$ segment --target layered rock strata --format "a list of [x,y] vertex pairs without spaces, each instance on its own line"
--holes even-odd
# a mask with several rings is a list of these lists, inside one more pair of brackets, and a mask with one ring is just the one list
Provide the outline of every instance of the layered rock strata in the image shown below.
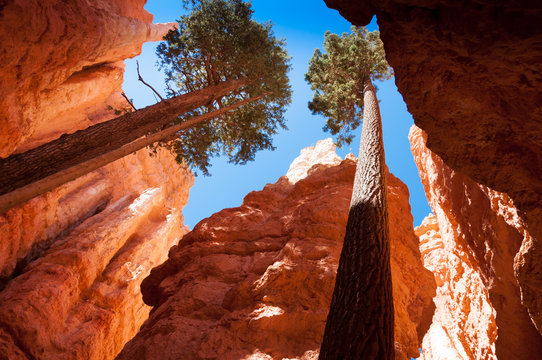
[[521,303],[521,293],[515,273],[518,267],[519,251],[523,240],[530,237],[511,199],[505,194],[497,192],[475,182],[468,177],[449,168],[440,158],[426,147],[427,138],[421,129],[414,126],[409,135],[414,156],[431,207],[435,214],[426,218],[416,232],[420,237],[420,247],[425,266],[434,273],[437,283],[436,309],[431,327],[423,341],[423,359],[533,359],[542,353],[542,338],[531,319],[527,310]]
[[[142,150],[64,185],[0,215],[0,359],[113,359],[147,317],[150,308],[143,303],[139,289],[140,283],[150,270],[165,259],[168,249],[186,233],[181,211],[187,201],[189,189],[195,179],[190,171],[178,165],[169,153],[160,151],[154,156]],[[168,30],[170,24],[151,24],[152,16],[143,9],[144,0],[118,1],[8,1],[0,5],[0,40],[4,50],[0,55],[0,157],[28,149],[60,136],[112,118],[128,110],[130,106],[122,96],[123,60],[139,54],[143,42],[157,40]]]
[[[135,333],[146,318],[150,309],[143,304],[139,288],[142,280],[152,268],[165,260],[168,249],[180,239],[185,232],[181,208],[167,207],[167,188],[157,185],[140,192],[134,191],[119,198],[110,200],[104,210],[84,221],[65,237],[57,241],[42,255],[23,269],[22,274],[11,280],[0,294],[0,330],[3,334],[0,338],[0,353],[7,354],[10,359],[112,359]],[[81,195],[108,188],[106,179],[89,185]],[[191,174],[181,170],[174,174],[190,183]],[[26,356],[17,357],[6,343],[11,343]],[[129,169],[116,166],[123,176],[131,175]],[[186,201],[186,194],[174,192]]]
[[[329,140],[320,142],[313,148],[303,150],[288,172],[292,177],[283,176],[274,184],[269,184],[261,191],[249,193],[240,207],[223,210],[202,221],[171,250],[167,262],[155,269],[141,286],[145,302],[155,308],[136,337],[125,347],[118,359],[205,359],[209,358],[232,359],[317,359],[332,293],[347,218],[355,167],[354,159],[339,160],[335,153],[333,143]],[[390,173],[388,177],[391,227],[393,287],[395,304],[397,359],[406,359],[417,354],[421,338],[429,325],[433,310],[434,280],[432,274],[422,267],[418,245],[418,240],[413,231],[408,200],[408,188]],[[325,159],[326,165],[316,163],[319,158]]]
[[510,196],[518,210],[531,237],[525,238],[518,260],[517,272],[523,300],[538,328],[542,331],[542,215],[542,127],[541,94],[542,80],[542,4],[531,1],[501,1],[395,0],[383,1],[325,0],[328,5],[339,10],[347,19],[358,25],[365,25],[376,15],[389,63],[394,69],[396,83],[417,125],[428,134],[427,146],[454,170],[465,174],[475,181]]

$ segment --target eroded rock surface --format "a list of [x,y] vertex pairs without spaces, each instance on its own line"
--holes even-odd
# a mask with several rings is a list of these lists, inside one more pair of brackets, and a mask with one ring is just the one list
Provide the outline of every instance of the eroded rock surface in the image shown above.
[[426,218],[416,232],[420,237],[420,247],[425,266],[434,273],[437,282],[436,309],[431,327],[423,341],[423,359],[533,359],[542,354],[542,337],[536,329],[527,310],[521,303],[520,289],[514,271],[517,266],[517,255],[523,240],[530,237],[511,199],[505,194],[497,192],[475,182],[468,177],[451,169],[435,154],[425,147],[427,138],[421,129],[414,126],[409,135],[413,154],[431,207],[435,214]]
[[358,25],[365,25],[376,15],[389,63],[394,69],[396,83],[417,125],[428,134],[427,146],[442,158],[449,167],[468,176],[475,181],[510,196],[519,212],[531,237],[525,238],[518,261],[517,271],[524,302],[540,331],[542,327],[542,223],[542,125],[542,91],[542,25],[542,4],[536,1],[519,1],[379,0],[325,0],[328,5],[339,10],[347,19]]
[[286,175],[291,183],[294,183],[306,177],[313,166],[317,164],[328,165],[339,165],[343,160],[335,153],[335,146],[331,138],[317,141],[316,145],[305,148],[300,151],[300,155],[292,162]]
[[[200,359],[209,358],[232,359],[317,359],[333,288],[347,217],[356,163],[351,158],[338,163],[332,143],[328,141],[302,151],[289,170],[290,174],[309,173],[292,181],[285,176],[261,190],[247,195],[241,207],[223,210],[202,221],[171,250],[168,261],[154,270],[142,285],[144,301],[155,308],[138,334],[124,349],[118,359]],[[408,188],[390,173],[388,177],[392,250],[392,263],[396,324],[396,347],[399,360],[418,355],[419,340],[429,325],[433,310],[431,298],[435,287],[432,274],[422,266],[408,201]],[[324,159],[333,159],[329,165],[317,164],[315,153]]]
[[[64,185],[0,215],[0,359],[113,359],[147,318],[150,308],[143,303],[139,288],[150,269],[164,261],[169,248],[187,232],[181,211],[188,199],[188,191],[194,180],[190,171],[177,165],[170,153],[162,151],[151,157],[145,149]],[[130,108],[121,94],[125,59],[139,54],[143,42],[160,39],[170,25],[151,24],[152,16],[143,9],[144,1],[8,1],[0,3],[0,41],[4,50],[0,55],[0,157],[42,144],[59,136],[117,116]]]
[[85,128],[129,106],[120,95],[124,69],[123,59],[139,55],[143,42],[159,40],[172,24],[152,24],[152,15],[143,9],[146,0],[83,1],[60,2],[53,0],[9,0],[2,2],[0,9],[0,42],[4,50],[0,56],[0,137],[0,156],[5,157],[16,151],[24,151],[54,139],[65,133]]
[[[110,202],[104,210],[80,224],[66,237],[56,242],[40,257],[25,267],[22,274],[11,280],[0,294],[0,329],[10,335],[11,341],[31,359],[112,359],[135,333],[140,325],[148,317],[149,307],[143,304],[139,288],[142,279],[149,273],[151,268],[164,261],[168,250],[187,231],[183,224],[180,208],[167,208],[166,203],[166,189],[158,186],[149,188],[139,193],[135,192]],[[0,352],[7,354],[9,359],[15,359],[3,342],[0,338]]]

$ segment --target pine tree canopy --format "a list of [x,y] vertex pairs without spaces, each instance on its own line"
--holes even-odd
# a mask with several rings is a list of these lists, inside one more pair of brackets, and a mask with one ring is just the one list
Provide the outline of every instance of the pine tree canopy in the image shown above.
[[353,26],[350,33],[344,33],[340,36],[326,31],[323,47],[324,53],[316,49],[309,63],[309,69],[305,76],[306,81],[310,83],[315,95],[308,105],[313,114],[321,114],[327,119],[324,129],[337,137],[337,145],[350,144],[353,138],[352,132],[359,126],[363,116],[363,96],[364,86],[367,81],[391,79],[393,72],[386,60],[383,45],[378,31],[369,32],[365,27],[357,27]]
[[242,79],[246,81],[243,87],[225,96],[216,98],[206,106],[177,119],[176,124],[185,121],[192,117],[228,106],[247,99],[260,98],[206,122],[184,131],[174,140],[164,145],[176,154],[177,161],[186,163],[207,175],[211,157],[222,154],[227,155],[231,163],[242,164],[254,159],[256,151],[264,149],[273,149],[272,138],[279,128],[286,128],[283,115],[286,107],[291,101],[291,91],[287,74],[290,68],[289,58],[286,52],[284,40],[275,38],[270,22],[261,24],[253,20],[251,5],[241,0],[184,0],[185,8],[191,12],[178,20],[178,28],[171,30],[157,49],[160,69],[165,72],[168,97],[190,92],[226,81]]

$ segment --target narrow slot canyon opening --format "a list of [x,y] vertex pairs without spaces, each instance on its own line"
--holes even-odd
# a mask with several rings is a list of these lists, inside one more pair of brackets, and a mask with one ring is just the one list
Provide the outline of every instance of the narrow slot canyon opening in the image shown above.
[[[330,136],[319,129],[324,125],[324,119],[311,114],[307,106],[312,94],[304,78],[308,62],[315,48],[321,48],[325,30],[331,30],[337,33],[349,32],[351,25],[336,14],[323,7],[319,7],[313,20],[294,25],[297,19],[287,16],[280,18],[277,14],[275,5],[253,2],[256,20],[266,20],[273,16],[277,35],[286,38],[288,52],[292,55],[293,67],[290,76],[295,96],[286,116],[289,120],[289,130],[279,132],[274,139],[278,147],[274,152],[265,151],[258,154],[255,162],[240,166],[233,166],[224,159],[218,158],[212,160],[211,177],[198,176],[191,190],[189,204],[183,211],[189,226],[194,227],[202,219],[224,208],[237,207],[244,195],[254,190],[259,190],[285,173],[294,157],[301,151],[301,170],[292,163],[291,169],[304,173],[301,178],[306,177],[311,167],[318,164],[335,165],[355,153],[359,140],[357,136],[351,145],[339,149],[332,145],[331,139],[323,144],[318,141]],[[411,153],[408,133],[413,121],[392,80],[377,83],[383,121],[387,164],[390,171],[407,183],[408,187],[400,187],[401,209],[396,212],[405,218],[401,222],[402,230],[407,236],[408,247],[401,246],[395,241],[393,246],[413,263],[394,263],[395,276],[399,276],[398,284],[402,281],[409,282],[414,280],[400,275],[402,267],[411,267],[420,277],[424,294],[418,293],[411,299],[403,295],[397,297],[400,321],[397,326],[401,343],[398,352],[402,356],[418,356],[423,336],[430,325],[434,307],[431,299],[434,292],[430,273],[423,266],[417,245],[417,239],[413,234],[413,224],[420,224],[425,216],[431,212]],[[213,317],[229,323],[223,308],[217,304],[209,304],[207,297],[219,299],[228,294],[228,310],[237,309],[240,305],[233,306],[231,297],[243,303],[248,301],[246,291],[239,294],[236,286],[221,284],[224,270],[215,268],[244,255],[245,261],[253,262],[250,248],[261,246],[240,243],[230,244],[235,239],[235,235],[219,235],[223,231],[236,233],[239,239],[248,237],[251,243],[269,241],[270,236],[263,236],[259,241],[260,231],[265,231],[268,213],[258,207],[262,205],[258,202],[254,211],[245,212],[244,207],[250,201],[247,197],[235,212],[222,211],[201,222],[179,245],[179,259],[189,258],[192,251],[197,252],[203,263],[199,266],[203,278],[210,277],[215,281],[214,285],[202,285],[199,275],[188,275],[178,282],[178,296],[186,298],[186,303],[178,304],[180,308],[202,307],[202,311],[217,311]],[[157,61],[154,44],[144,45],[142,56],[125,61],[127,65],[123,90],[138,108],[160,101],[150,88],[138,81],[138,74],[156,90],[165,95],[161,81],[163,75],[153,66]],[[332,232],[320,224],[315,224],[313,235],[325,244],[305,254],[310,257],[313,252],[323,254],[321,260],[327,276],[331,276],[321,291],[326,295],[317,305],[299,305],[302,313],[327,312],[333,284],[340,247],[338,242],[343,233],[336,224]],[[161,304],[168,298],[157,285],[164,278],[150,276],[142,285],[144,296],[154,299],[163,297],[153,305]],[[202,341],[199,336],[210,336],[208,330],[200,328],[184,318],[177,324],[169,324],[177,331],[202,331],[201,335],[194,336],[193,342]],[[157,21],[174,21],[176,15],[164,12],[160,4],[150,1],[145,7],[155,15]],[[268,356],[299,356],[299,345],[293,352],[278,340],[269,344],[259,346],[270,348],[284,347]],[[183,266],[172,260],[155,270],[158,274],[167,272],[170,265],[180,274],[179,266],[196,267],[192,260]],[[317,344],[321,341],[322,317],[317,320],[306,315],[318,324],[318,331],[308,335],[313,343]],[[191,350],[193,343],[181,336],[179,345],[190,347],[182,356],[197,357],[195,350]],[[251,235],[255,231],[244,228],[244,220],[247,216],[264,229]],[[231,277],[243,279],[243,289],[251,283],[255,284],[253,276],[242,272]],[[143,350],[137,344],[125,351],[121,357],[128,358]],[[289,306],[292,313],[281,317],[290,323],[292,317],[298,316],[295,302]],[[257,302],[250,306],[265,308],[272,297],[263,294],[261,303]],[[241,306],[245,318],[249,320],[255,308]],[[231,336],[222,327],[212,335],[221,338]],[[284,271],[282,262],[276,261],[271,267],[276,266],[279,273]],[[224,217],[224,225],[218,226],[211,219]],[[215,259],[212,270],[208,268],[206,256]],[[276,219],[277,232],[283,225],[285,219]],[[369,26],[370,30],[378,29],[375,17]],[[309,353],[318,354],[318,346],[313,346]],[[303,152],[312,153],[312,157],[303,158]],[[336,212],[344,217],[345,207]],[[205,315],[192,315],[182,312],[187,318]],[[258,256],[269,257],[263,249]],[[133,342],[146,335],[144,330]],[[265,354],[263,347],[254,353]],[[263,265],[259,265],[259,271],[265,273]],[[403,293],[401,286],[397,284],[397,291]],[[299,280],[291,278],[292,286]],[[211,289],[216,285],[217,295]],[[400,231],[394,230],[396,239]],[[297,258],[294,263],[305,261]],[[308,329],[300,330],[301,333],[307,333]],[[290,244],[278,246],[289,248]],[[295,8],[303,5],[288,5]],[[252,214],[261,213],[261,218]],[[292,226],[301,226],[293,221]],[[333,247],[328,243],[333,238]],[[321,185],[324,192],[327,185]],[[231,323],[225,326],[238,326]],[[410,215],[413,210],[415,218]],[[306,148],[310,144],[314,148]],[[218,233],[214,233],[215,225]],[[208,246],[212,249],[204,250]]]
[[[36,192],[37,196],[14,207],[0,192],[0,232],[0,356],[12,360],[47,359],[299,359],[335,358],[323,345],[328,318],[353,198],[364,192],[370,203],[387,202],[390,281],[381,286],[394,294],[388,312],[347,304],[346,329],[384,312],[395,335],[386,347],[399,359],[531,359],[542,352],[542,306],[540,226],[541,183],[536,175],[542,150],[539,99],[542,11],[532,4],[453,4],[449,2],[328,0],[322,1],[208,0],[180,2],[118,0],[51,4],[33,0],[7,0],[0,8],[0,137],[0,188]],[[369,81],[374,84],[381,116],[385,160],[377,177],[383,181],[377,192],[356,186],[357,159],[371,152],[358,153]],[[367,259],[388,251],[368,244],[366,235],[353,248],[367,247],[350,270],[360,269]],[[372,282],[353,291],[358,303],[371,298]],[[372,341],[368,335],[354,340],[340,335],[341,349]],[[370,39],[375,29],[384,43],[346,42],[353,34]],[[371,54],[345,73],[342,68],[357,58],[359,48]],[[167,42],[159,42],[180,19],[184,36],[169,33]],[[383,273],[381,266],[373,265],[359,277]],[[145,145],[157,139],[173,140],[167,147]],[[58,181],[63,184],[47,191],[41,181]],[[333,45],[348,56],[332,58]],[[383,223],[362,218],[365,228]],[[354,358],[392,358],[371,353]],[[185,58],[178,64],[171,60],[177,52]],[[386,53],[386,61],[377,60],[380,49]],[[368,57],[374,62],[370,71],[365,68]],[[236,26],[228,28],[231,14]],[[355,289],[352,281],[342,289]]]

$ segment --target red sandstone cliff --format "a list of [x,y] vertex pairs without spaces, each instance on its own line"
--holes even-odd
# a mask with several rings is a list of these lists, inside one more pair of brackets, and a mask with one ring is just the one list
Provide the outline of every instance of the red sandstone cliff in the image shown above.
[[171,24],[152,24],[152,15],[143,9],[146,0],[110,1],[100,0],[91,2],[80,0],[65,2],[50,0],[9,0],[2,3],[0,10],[0,42],[3,48],[0,66],[0,156],[4,157],[16,151],[23,151],[54,139],[62,134],[86,127],[113,115],[115,109],[120,110],[129,106],[120,96],[124,67],[123,60],[140,54],[142,42],[160,40]]
[[435,214],[426,218],[416,232],[420,237],[420,248],[424,261],[424,265],[434,273],[437,282],[436,309],[431,327],[423,341],[423,359],[533,359],[542,354],[542,337],[535,328],[527,310],[521,303],[520,289],[514,272],[522,255],[518,253],[523,240],[531,238],[511,199],[505,194],[494,191],[449,168],[440,158],[426,147],[427,136],[418,128],[413,126],[409,136],[414,157],[431,207]]
[[[136,332],[148,315],[150,308],[143,304],[139,288],[141,282],[154,266],[158,265],[166,259],[168,249],[178,241],[186,231],[181,211],[187,201],[189,188],[193,181],[193,174],[175,165],[170,155],[161,153],[157,158],[151,158],[143,151],[66,185],[63,189],[64,196],[59,195],[56,190],[7,213],[3,227],[8,236],[7,240],[28,242],[60,232],[27,255],[37,258],[7,280],[7,286],[0,293],[0,353],[13,354],[5,348],[16,347],[22,350],[29,359],[112,359]],[[97,208],[97,213],[84,213],[85,207]],[[17,358],[9,354],[9,359]]]
[[[190,171],[177,165],[170,153],[160,152],[152,158],[143,150],[86,175],[0,215],[0,359],[112,359],[136,332],[151,310],[142,302],[139,285],[152,268],[165,260],[168,249],[186,233],[181,211],[187,201],[188,191],[194,180]],[[143,42],[158,40],[169,29],[169,24],[151,24],[152,16],[143,9],[144,0],[120,1],[68,1],[4,1],[0,6],[0,41],[4,50],[0,58],[0,156],[29,149],[59,136],[114,117],[129,107],[121,95],[125,59],[139,54]]]
[[[118,359],[188,359],[209,358],[232,359],[280,359],[285,358],[316,359],[330,302],[348,211],[356,162],[351,159],[341,160],[335,155],[333,143],[329,139],[318,143],[316,147],[303,150],[288,172],[289,176],[282,177],[274,184],[269,184],[261,191],[248,193],[241,207],[223,210],[202,221],[171,250],[167,262],[155,269],[142,285],[144,300],[155,308],[138,334],[124,349]],[[429,325],[433,309],[434,277],[422,266],[408,201],[408,188],[390,173],[388,177],[392,250],[392,263],[396,324],[396,347],[399,360],[418,355],[419,342]],[[327,165],[317,163],[321,157]]]

